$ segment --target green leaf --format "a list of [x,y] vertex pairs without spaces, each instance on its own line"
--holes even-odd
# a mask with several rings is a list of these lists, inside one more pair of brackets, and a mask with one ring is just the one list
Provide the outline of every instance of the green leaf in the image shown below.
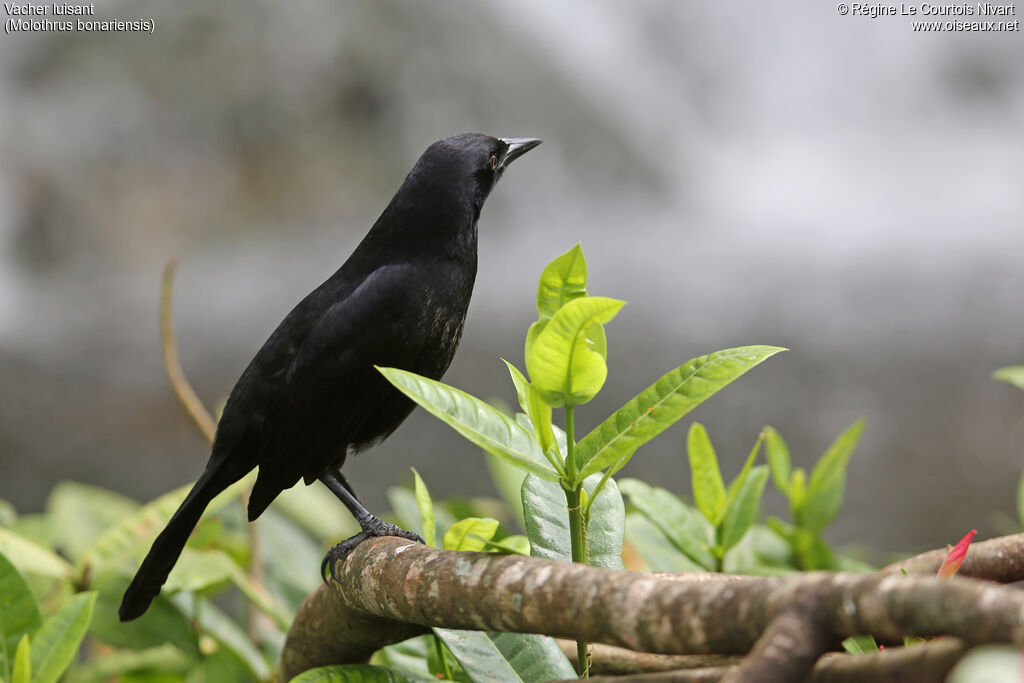
[[692,561],[672,544],[667,542],[664,533],[639,512],[632,512],[626,515],[625,526],[625,545],[632,548],[640,557],[650,571],[680,572],[705,571],[705,568]]
[[0,673],[9,669],[19,643],[23,636],[35,632],[41,621],[39,610],[34,597],[26,581],[6,556],[0,553],[0,659],[3,666]]
[[1001,368],[992,373],[992,378],[996,380],[1008,383],[1020,389],[1024,390],[1024,365],[1020,366],[1012,366]]
[[435,680],[427,677],[419,677],[407,672],[378,666],[361,664],[351,664],[347,665],[335,665],[310,669],[291,679],[290,683],[414,683]]
[[62,481],[54,487],[47,500],[47,513],[54,521],[54,542],[68,558],[76,561],[94,540],[104,531],[121,520],[134,514],[140,507],[138,503],[126,497],[106,489],[70,481]]
[[587,268],[581,245],[577,244],[569,250],[552,261],[543,269],[538,286],[537,309],[540,320],[550,320],[558,310],[569,301],[586,295]]
[[755,442],[740,472],[734,480],[728,486],[726,495],[725,508],[728,509],[734,502],[741,488],[743,488],[753,464],[756,460],[762,442],[764,438],[763,432]]
[[520,406],[524,412],[528,412],[528,389],[529,381],[515,365],[504,359],[502,359],[508,369],[515,388],[517,393],[517,399]]
[[[523,482],[522,496],[531,553],[535,557],[571,562],[571,548],[566,495],[561,485],[529,476]],[[625,518],[623,501],[614,480],[609,479],[592,503],[586,535],[588,543],[588,564],[600,567],[623,569],[621,557]],[[593,475],[584,482],[584,491],[592,492],[600,481],[600,475]]]
[[319,485],[295,486],[281,492],[274,501],[271,508],[281,515],[318,540],[346,538],[360,532],[359,526],[351,516],[339,513],[342,509],[337,498],[326,487]]
[[121,680],[134,680],[123,675],[140,671],[157,670],[165,674],[183,673],[193,665],[193,660],[186,656],[182,651],[170,644],[139,650],[117,650],[104,652],[103,657],[94,657],[75,669],[73,675],[69,674],[67,683],[103,683],[114,678]]
[[586,403],[599,391],[607,376],[607,367],[604,355],[603,340],[589,333],[592,325],[609,322],[626,302],[602,297],[580,297],[569,301],[559,309],[535,339],[526,358],[527,369],[533,386],[540,394],[544,401],[552,406],[577,405]]
[[8,558],[10,562],[27,574],[37,574],[57,579],[66,579],[71,576],[72,568],[64,559],[49,549],[23,537],[10,530],[0,527],[0,552]]
[[29,635],[25,633],[20,640],[16,648],[12,672],[12,683],[31,683],[32,679],[31,668],[31,649]]
[[557,482],[559,474],[545,463],[539,444],[533,434],[490,405],[464,392],[439,382],[405,371],[394,368],[379,368],[380,372],[397,388],[428,411],[443,421],[476,445],[518,467],[545,479]]
[[766,456],[770,467],[773,481],[776,488],[787,497],[791,497],[790,484],[792,467],[789,449],[786,443],[778,432],[773,427],[766,427],[763,431],[765,439]]
[[274,620],[277,626],[286,631],[290,624],[292,616],[264,587],[255,581],[226,553],[218,549],[205,550],[201,551],[186,547],[164,585],[163,590],[170,592],[180,590],[196,592],[228,582],[239,588],[252,605]]
[[[76,565],[76,571],[80,573],[87,567],[96,575],[128,563],[135,563],[135,558],[149,548],[156,534],[164,528],[193,485],[189,484],[167,493],[140,508],[136,513],[120,521],[97,537],[83,552]],[[237,483],[227,488],[210,503],[205,514],[210,515],[241,496],[242,492],[252,486],[256,473],[252,472]]]
[[858,636],[853,636],[849,637],[842,642],[842,646],[846,652],[856,655],[872,652],[877,652],[879,648],[874,638],[870,635],[862,635]]
[[726,552],[739,543],[754,521],[769,474],[767,467],[762,465],[753,468],[741,487],[735,499],[726,509],[722,525],[721,545]]
[[808,486],[806,501],[802,511],[802,526],[812,531],[819,532],[831,523],[841,506],[844,493],[846,468],[864,427],[864,420],[858,420],[841,434],[828,449],[813,469]]
[[32,669],[35,673],[32,679],[33,683],[56,683],[73,660],[91,622],[93,609],[97,595],[94,591],[74,595],[65,602],[55,614],[45,620],[35,635],[31,655]]
[[443,548],[447,550],[470,551],[485,551],[485,541],[490,541],[496,534],[499,524],[496,519],[471,517],[462,520],[453,525],[445,534],[443,540]]
[[487,467],[494,485],[509,511],[515,519],[520,529],[525,530],[525,519],[523,513],[521,494],[522,483],[528,473],[509,464],[504,460],[485,452]]
[[196,622],[201,633],[211,636],[221,646],[230,651],[249,672],[252,678],[259,680],[267,680],[271,674],[271,668],[265,656],[256,646],[248,635],[239,625],[212,602],[186,593],[179,593],[170,599],[179,612],[190,620]]
[[694,498],[698,508],[713,526],[718,527],[724,512],[726,496],[725,487],[719,468],[716,455],[706,430],[702,424],[694,422],[688,432],[687,447],[692,479]]
[[514,554],[528,557],[531,556],[529,539],[524,535],[511,535],[499,540],[487,540],[482,537],[472,533],[469,537],[482,541],[485,551],[503,554]]
[[650,486],[644,482],[634,479],[624,479],[619,482],[619,489],[629,497],[631,504],[659,529],[674,546],[704,570],[715,571],[717,563],[710,550],[714,542],[714,530],[703,516],[696,510],[688,506],[676,496],[665,489]]
[[487,634],[479,631],[468,631],[438,628],[433,628],[434,633],[441,639],[455,657],[471,681],[492,681],[515,683],[524,681]]
[[500,633],[491,632],[487,634],[504,658],[524,681],[545,681],[575,678],[576,674],[570,662],[555,640],[550,637],[532,634]]
[[414,491],[418,508],[422,521],[423,538],[427,546],[434,546],[436,541],[436,528],[432,501],[428,490],[420,475],[415,468],[411,468],[414,476]]
[[613,414],[577,443],[576,453],[583,466],[581,474],[585,476],[617,464],[624,465],[639,447],[656,436],[706,399],[759,363],[784,349],[770,346],[750,346],[721,351],[694,359],[667,373]]

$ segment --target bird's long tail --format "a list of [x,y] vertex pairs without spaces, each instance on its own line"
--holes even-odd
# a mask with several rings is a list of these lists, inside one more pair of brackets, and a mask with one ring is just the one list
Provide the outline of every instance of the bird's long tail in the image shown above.
[[163,530],[157,537],[124,595],[119,611],[120,620],[124,622],[133,620],[141,616],[148,608],[157,595],[183,550],[190,535],[207,506],[218,494],[243,476],[244,472],[237,476],[227,470],[226,463],[210,463]]

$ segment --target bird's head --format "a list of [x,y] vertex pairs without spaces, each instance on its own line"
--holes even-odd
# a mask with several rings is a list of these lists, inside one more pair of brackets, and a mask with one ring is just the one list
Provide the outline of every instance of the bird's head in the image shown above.
[[540,144],[542,140],[534,138],[499,138],[477,133],[464,133],[437,141],[428,147],[414,169],[427,170],[431,177],[444,178],[449,182],[457,179],[456,185],[471,193],[471,200],[479,212],[485,199],[511,162]]

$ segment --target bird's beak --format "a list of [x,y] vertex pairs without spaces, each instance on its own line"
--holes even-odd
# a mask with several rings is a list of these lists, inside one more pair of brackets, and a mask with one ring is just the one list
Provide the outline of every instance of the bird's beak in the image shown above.
[[535,147],[541,144],[542,140],[534,138],[501,138],[499,139],[507,145],[507,149],[499,164],[499,168],[504,169],[513,161]]

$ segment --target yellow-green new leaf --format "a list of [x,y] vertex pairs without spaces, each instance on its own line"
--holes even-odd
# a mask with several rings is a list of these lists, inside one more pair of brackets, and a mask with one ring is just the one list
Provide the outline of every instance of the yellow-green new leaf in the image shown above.
[[550,319],[563,305],[569,301],[586,295],[587,267],[581,246],[578,244],[549,263],[543,270],[538,284],[537,309],[540,320]]
[[513,420],[485,402],[464,392],[437,381],[406,371],[395,368],[378,368],[388,381],[410,398],[482,449],[520,468],[550,481],[558,481],[559,474],[546,464],[538,442],[534,435]]
[[92,620],[93,607],[97,596],[96,591],[74,595],[63,604],[57,613],[46,619],[34,636],[31,655],[33,683],[56,683],[73,660]]
[[1020,389],[1024,390],[1024,365],[1020,366],[1012,366],[1001,368],[992,373],[992,378],[998,381],[1002,381],[1013,385]]
[[445,534],[443,540],[443,548],[447,550],[468,551],[482,551],[486,549],[486,543],[492,540],[498,529],[499,523],[496,519],[471,517],[462,520],[453,525]]
[[772,346],[750,346],[724,350],[694,359],[667,373],[608,418],[578,442],[576,449],[578,460],[583,465],[579,476],[584,477],[610,466],[622,467],[640,446],[656,436],[713,394],[767,358],[786,349]]
[[706,429],[699,423],[694,422],[688,433],[687,449],[691,472],[694,498],[699,510],[712,525],[717,527],[721,521],[725,506],[726,496],[725,488],[719,468],[716,455]]
[[527,357],[527,368],[532,384],[546,403],[552,406],[575,405],[586,403],[599,391],[607,376],[607,367],[604,355],[605,345],[603,336],[599,336],[593,327],[610,321],[626,302],[604,297],[579,297],[569,301],[560,308],[536,337]]
[[29,635],[25,634],[21,638],[15,651],[12,675],[12,683],[31,683],[31,664],[30,660],[31,656],[30,649],[31,649]]

